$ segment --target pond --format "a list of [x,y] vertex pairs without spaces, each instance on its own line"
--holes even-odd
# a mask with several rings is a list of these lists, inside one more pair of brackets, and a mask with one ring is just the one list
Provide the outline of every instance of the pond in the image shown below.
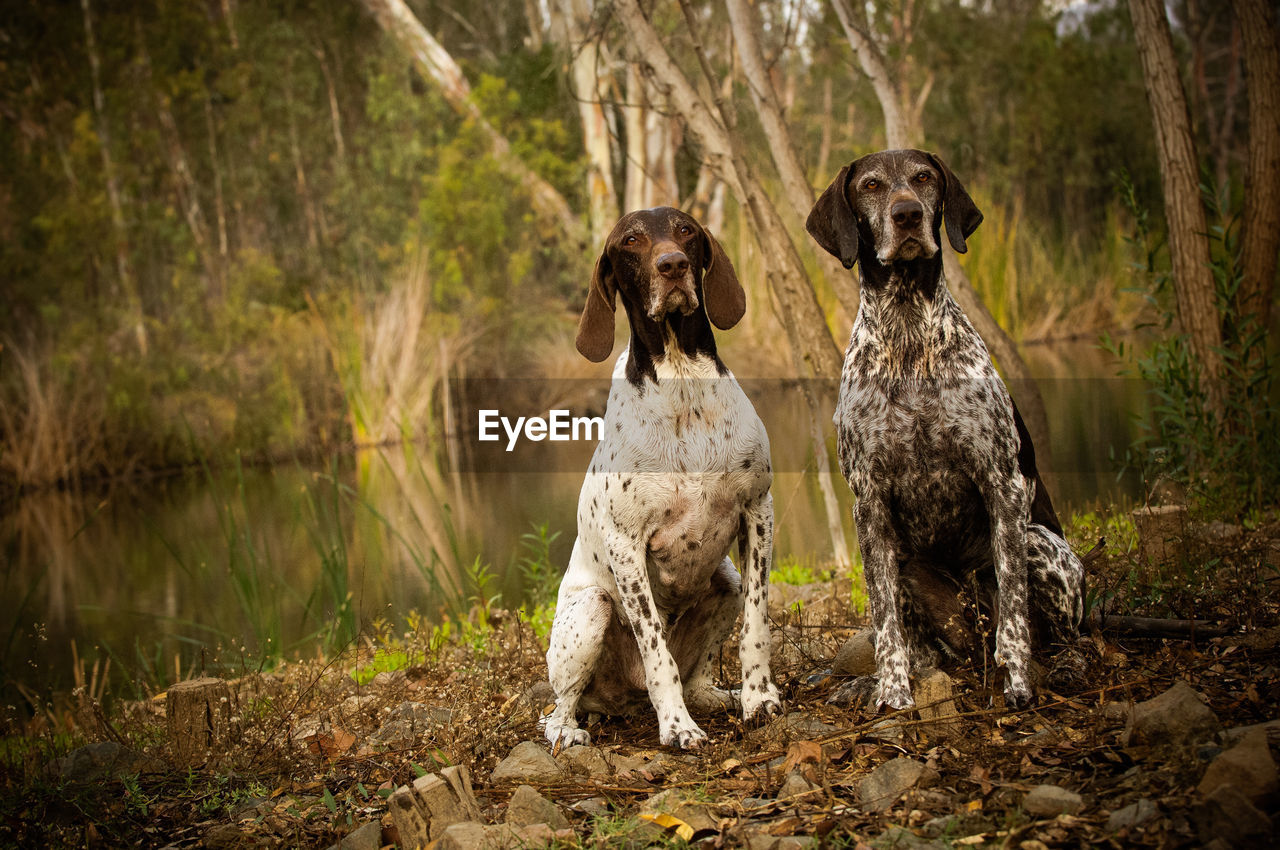
[[[504,440],[479,444],[461,431],[434,452],[415,444],[333,458],[327,465],[228,469],[142,483],[104,495],[46,492],[24,497],[0,521],[4,560],[0,669],[7,704],[24,705],[30,697],[91,683],[93,662],[111,660],[110,690],[128,695],[206,670],[226,675],[260,666],[265,655],[327,653],[343,647],[360,628],[382,621],[399,633],[410,610],[435,623],[474,596],[499,597],[499,607],[517,607],[523,596],[522,561],[548,550],[552,566],[562,570],[573,542],[577,494],[593,448],[591,441],[524,443],[507,453]],[[1144,403],[1140,384],[1116,378],[1117,364],[1089,343],[1032,346],[1025,352],[1042,388],[1051,424],[1051,487],[1060,514],[1136,496],[1134,480],[1117,477],[1113,454],[1121,458],[1137,427],[1131,414]],[[808,417],[798,388],[777,381],[742,381],[770,433],[775,473],[776,556],[819,565],[829,562],[833,548],[815,478]],[[850,493],[836,472],[834,479],[851,548]],[[519,396],[518,387],[472,387],[475,397]],[[587,409],[596,413],[606,388],[596,383]],[[473,414],[487,402],[464,399],[456,408]]]

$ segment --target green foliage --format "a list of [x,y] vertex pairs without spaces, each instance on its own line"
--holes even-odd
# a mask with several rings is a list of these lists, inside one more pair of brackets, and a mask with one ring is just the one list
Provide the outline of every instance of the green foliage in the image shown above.
[[776,561],[770,573],[770,582],[794,585],[806,585],[831,580],[833,574],[831,570],[819,570],[815,565],[812,558],[801,560],[795,554],[789,553]]
[[[1238,311],[1237,294],[1241,280],[1235,229],[1217,205],[1214,193],[1205,186],[1203,194],[1209,205],[1211,258],[1218,316],[1223,334],[1222,356],[1226,367],[1221,394],[1225,404],[1220,412],[1212,409],[1202,380],[1203,370],[1192,351],[1187,334],[1173,331],[1176,319],[1169,275],[1157,271],[1157,251],[1145,212],[1134,214],[1139,227],[1132,241],[1143,258],[1137,272],[1150,282],[1150,301],[1160,312],[1160,336],[1143,353],[1135,352],[1131,344],[1104,337],[1102,345],[1120,358],[1133,360],[1129,372],[1150,386],[1151,410],[1145,433],[1131,447],[1126,462],[1137,469],[1150,487],[1162,475],[1185,485],[1190,493],[1216,513],[1239,516],[1272,504],[1280,487],[1280,404],[1274,380],[1280,368],[1280,354],[1269,348],[1266,330],[1258,326],[1255,316]],[[1137,204],[1132,190],[1125,186],[1129,203]]]

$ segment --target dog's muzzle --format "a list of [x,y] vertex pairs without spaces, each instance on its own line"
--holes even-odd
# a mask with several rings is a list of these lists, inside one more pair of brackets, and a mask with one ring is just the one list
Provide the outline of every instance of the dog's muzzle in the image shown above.
[[698,309],[699,302],[694,285],[693,276],[688,257],[681,251],[670,251],[657,257],[654,266],[655,273],[652,277],[651,297],[648,311],[650,318],[657,320],[670,313],[678,310],[683,315],[689,315]]

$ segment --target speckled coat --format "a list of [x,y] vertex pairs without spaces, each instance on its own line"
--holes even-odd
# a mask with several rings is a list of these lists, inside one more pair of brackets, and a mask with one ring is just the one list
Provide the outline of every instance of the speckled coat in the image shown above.
[[[713,238],[686,214],[667,207],[627,214],[616,226],[597,265],[579,333],[578,348],[591,359],[603,360],[612,348],[614,298],[622,298],[633,334],[617,361],[601,439],[579,496],[578,534],[560,590],[547,659],[557,705],[545,723],[547,740],[564,746],[590,741],[578,724],[578,709],[617,715],[652,703],[663,744],[692,747],[707,739],[688,709],[725,709],[739,704],[746,719],[779,711],[780,700],[770,675],[766,593],[773,533],[769,445],[763,424],[731,373],[717,356],[710,323],[729,328],[740,318],[745,301],[730,262]],[[744,612],[741,651],[744,684],[740,694],[721,690],[711,683],[712,663],[740,612]],[[737,541],[741,576],[728,555]]]
[[910,666],[935,662],[937,649],[961,653],[974,643],[963,631],[959,589],[977,585],[980,601],[994,600],[996,628],[995,660],[1006,667],[1005,701],[1021,707],[1032,698],[1027,669],[1034,636],[1043,645],[1073,641],[1082,613],[1083,567],[1065,542],[1037,470],[1029,436],[983,342],[946,288],[939,248],[943,220],[953,247],[960,252],[982,218],[963,187],[941,160],[920,151],[895,151],[864,157],[844,169],[815,205],[807,226],[818,242],[850,267],[856,260],[862,269],[862,297],[845,358],[835,418],[842,471],[856,495],[855,516],[876,643],[877,675],[874,704],[903,708],[913,705],[908,676]]

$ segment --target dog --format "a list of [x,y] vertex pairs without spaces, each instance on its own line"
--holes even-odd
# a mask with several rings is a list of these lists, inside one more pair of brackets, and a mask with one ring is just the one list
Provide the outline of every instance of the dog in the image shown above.
[[805,227],[817,243],[848,267],[861,266],[861,301],[845,357],[834,419],[840,467],[855,496],[854,515],[863,562],[875,643],[876,681],[870,696],[875,709],[912,707],[908,668],[935,665],[938,650],[955,657],[973,651],[973,628],[965,628],[962,595],[968,587],[995,619],[995,662],[1005,668],[1005,705],[1024,708],[1032,699],[1028,668],[1034,639],[1037,650],[1075,642],[1083,612],[1084,567],[1067,544],[1038,470],[1031,438],[981,339],[946,288],[941,251],[941,229],[959,254],[983,217],[962,184],[939,157],[916,149],[866,155],[845,167],[815,203]]
[[[577,515],[578,534],[560,590],[546,658],[556,702],[544,725],[547,739],[557,747],[589,743],[590,735],[578,726],[578,710],[626,715],[643,706],[645,695],[657,714],[661,744],[694,749],[708,739],[688,711],[740,707],[745,721],[779,713],[781,702],[770,672],[770,633],[766,619],[773,527],[769,442],[757,413],[717,354],[712,327],[731,329],[745,312],[745,295],[728,258],[718,242],[691,216],[674,208],[660,207],[628,213],[615,224],[597,261],[575,343],[580,353],[595,363],[608,357],[613,348],[616,301],[621,300],[631,330],[630,343],[616,361],[603,431],[580,493]],[[742,688],[736,695],[712,685],[712,665],[740,612],[744,612],[741,642]],[[727,555],[737,540],[741,575]]]

